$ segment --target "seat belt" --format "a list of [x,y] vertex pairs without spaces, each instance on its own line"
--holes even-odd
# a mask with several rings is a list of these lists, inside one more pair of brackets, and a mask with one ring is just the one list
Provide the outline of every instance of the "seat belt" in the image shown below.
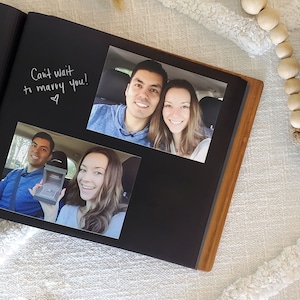
[[20,181],[21,177],[25,175],[26,174],[26,170],[24,173],[24,170],[21,170],[17,176],[16,179],[12,193],[10,201],[9,209],[13,211],[15,211],[16,195]]

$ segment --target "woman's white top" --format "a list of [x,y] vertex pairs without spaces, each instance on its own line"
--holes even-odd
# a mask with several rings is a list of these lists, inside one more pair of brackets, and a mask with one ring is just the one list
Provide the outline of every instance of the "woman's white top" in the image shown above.
[[[65,204],[62,208],[58,216],[56,223],[70,227],[76,228],[79,229],[79,227],[77,217],[79,206]],[[121,231],[126,213],[124,212],[120,212],[112,217],[108,228],[102,235],[113,238],[118,239]]]
[[[190,159],[200,162],[204,163],[205,162],[209,147],[210,146],[211,138],[206,138],[200,142],[194,150],[190,157]],[[172,142],[170,145],[171,152],[172,154],[176,154],[174,143]]]

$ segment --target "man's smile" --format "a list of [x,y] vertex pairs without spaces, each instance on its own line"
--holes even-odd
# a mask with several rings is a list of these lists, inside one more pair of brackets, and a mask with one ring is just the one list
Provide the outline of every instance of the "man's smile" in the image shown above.
[[135,101],[135,104],[140,108],[148,108],[149,106],[149,105],[143,102],[137,101]]

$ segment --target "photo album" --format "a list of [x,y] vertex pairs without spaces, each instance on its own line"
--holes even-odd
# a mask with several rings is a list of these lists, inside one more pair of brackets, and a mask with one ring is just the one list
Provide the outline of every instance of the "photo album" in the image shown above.
[[199,270],[210,271],[213,266],[226,217],[264,83],[259,80],[147,46],[56,17],[33,12],[26,14],[10,6],[0,4],[0,168],[1,172],[0,191],[0,218],[55,232],[104,244]]

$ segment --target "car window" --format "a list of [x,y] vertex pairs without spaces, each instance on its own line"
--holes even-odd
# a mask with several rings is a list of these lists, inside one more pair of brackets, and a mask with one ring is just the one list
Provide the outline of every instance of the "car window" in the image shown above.
[[[25,168],[27,164],[27,155],[28,147],[29,147],[31,143],[31,139],[15,134],[12,141],[8,156],[6,161],[5,168],[12,169]],[[76,171],[76,166],[75,162],[71,159],[67,157],[68,169],[68,174],[67,172],[66,178],[70,179],[75,175]]]

